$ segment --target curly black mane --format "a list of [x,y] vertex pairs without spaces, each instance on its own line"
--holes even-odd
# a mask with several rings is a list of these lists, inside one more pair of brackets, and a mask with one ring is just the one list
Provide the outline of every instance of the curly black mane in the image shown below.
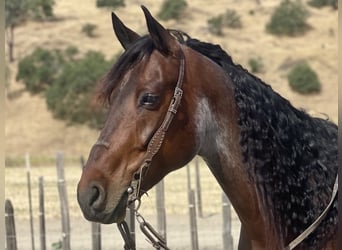
[[[238,65],[234,64],[231,57],[218,45],[202,42],[188,37],[184,44],[211,59],[225,70],[232,80],[234,88],[236,104],[240,115],[238,122],[241,131],[240,144],[242,148],[244,160],[251,178],[256,185],[263,210],[274,220],[275,230],[279,235],[284,235],[283,242],[288,241],[299,235],[303,231],[316,219],[329,203],[338,168],[338,143],[337,126],[326,120],[311,117],[306,113],[293,107],[290,102],[278,94],[267,84]],[[323,244],[337,232],[337,197],[326,217],[320,225],[301,245],[306,249],[321,249]]]
[[[237,108],[239,113],[238,125],[241,131],[240,140],[244,161],[251,179],[255,184],[262,209],[273,223],[270,225],[277,235],[282,235],[281,242],[287,242],[300,234],[317,218],[327,205],[330,199],[338,168],[337,126],[326,120],[311,117],[306,113],[293,107],[290,102],[273,91],[271,87],[239,65],[234,64],[232,58],[219,46],[193,39],[181,31],[169,30],[183,44],[207,57],[222,67],[232,80]],[[141,60],[143,56],[152,52],[154,47],[149,36],[144,36],[137,41],[135,45],[126,50],[105,78],[101,96],[109,100],[116,87],[115,85],[128,69],[132,67]],[[301,245],[305,249],[321,249],[325,242],[335,235],[337,230],[337,199],[335,198],[332,208],[319,226]]]

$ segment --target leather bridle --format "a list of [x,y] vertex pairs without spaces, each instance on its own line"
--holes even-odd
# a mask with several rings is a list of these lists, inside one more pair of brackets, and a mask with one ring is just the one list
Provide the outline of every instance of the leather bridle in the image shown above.
[[[172,121],[178,110],[183,94],[183,88],[182,90],[185,68],[185,58],[182,50],[180,49],[179,58],[180,62],[178,78],[176,86],[166,114],[162,123],[156,131],[148,144],[145,158],[139,169],[134,175],[130,187],[126,190],[129,195],[128,200],[128,205],[137,202],[137,204],[133,204],[134,208],[134,212],[137,220],[140,225],[141,230],[155,249],[163,249],[167,250],[169,249],[166,244],[166,240],[148,223],[138,211],[140,207],[141,202],[140,198],[141,194],[141,183],[144,175],[147,171],[151,164],[153,157],[157,154],[160,149],[165,137],[165,135]],[[128,229],[127,223],[124,221],[118,224],[119,230],[125,242],[124,248],[130,250],[135,248]]]
[[129,202],[133,202],[140,199],[140,192],[141,182],[143,177],[143,173],[145,173],[149,167],[151,163],[153,158],[158,152],[164,140],[167,131],[172,121],[178,110],[183,94],[182,88],[185,69],[185,59],[182,50],[180,50],[180,62],[179,73],[177,83],[171,100],[166,114],[162,123],[156,131],[152,137],[147,147],[147,150],[145,158],[141,166],[138,171],[134,176],[134,180],[132,181],[131,186],[128,190],[129,196]]

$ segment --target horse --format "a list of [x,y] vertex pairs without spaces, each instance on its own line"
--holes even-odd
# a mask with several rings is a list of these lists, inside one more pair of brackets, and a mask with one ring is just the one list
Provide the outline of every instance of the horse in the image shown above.
[[[122,222],[125,218],[126,208],[130,202],[137,200],[169,173],[183,167],[197,155],[202,157],[233,206],[241,222],[239,249],[337,249],[338,211],[336,193],[332,195],[336,186],[338,166],[337,126],[326,119],[310,117],[304,110],[295,109],[289,101],[278,94],[271,87],[239,65],[219,46],[192,38],[184,32],[166,29],[153,17],[146,7],[142,6],[149,34],[141,36],[129,28],[112,12],[112,22],[116,36],[125,51],[100,82],[99,99],[109,104],[107,118],[97,141],[92,147],[77,187],[77,199],[84,216],[88,220],[106,224]],[[325,208],[325,213],[308,235],[293,247],[286,247],[321,215]]]

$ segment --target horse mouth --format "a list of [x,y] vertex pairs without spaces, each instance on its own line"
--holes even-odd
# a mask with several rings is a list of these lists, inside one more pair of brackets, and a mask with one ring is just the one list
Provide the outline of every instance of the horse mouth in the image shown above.
[[124,192],[115,208],[114,207],[112,211],[106,212],[95,212],[91,218],[86,218],[89,220],[100,223],[105,224],[119,223],[123,221],[125,219],[128,197],[128,193]]

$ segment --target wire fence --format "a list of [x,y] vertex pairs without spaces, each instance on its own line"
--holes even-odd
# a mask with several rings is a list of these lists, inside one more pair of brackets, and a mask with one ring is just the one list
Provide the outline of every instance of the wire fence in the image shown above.
[[[96,250],[113,249],[123,249],[124,241],[115,225],[101,225],[86,221],[82,216],[76,200],[76,186],[81,173],[81,166],[64,166],[62,153],[58,153],[56,157],[56,170],[52,171],[53,167],[28,167],[26,182],[31,185],[24,185],[25,179],[18,172],[21,168],[6,168],[6,197],[13,207],[12,213],[6,211],[6,219],[13,218],[13,222],[6,225],[6,231],[9,235],[6,241],[6,249],[10,250],[15,249],[92,249]],[[237,243],[240,226],[238,219],[228,200],[204,163],[197,158],[187,166],[172,173],[142,198],[142,205],[139,211],[151,225],[167,238],[167,244],[170,249],[237,249]],[[135,235],[136,249],[152,249],[145,236],[141,233],[136,224],[135,231],[131,234]],[[33,194],[28,196],[27,192]]]

